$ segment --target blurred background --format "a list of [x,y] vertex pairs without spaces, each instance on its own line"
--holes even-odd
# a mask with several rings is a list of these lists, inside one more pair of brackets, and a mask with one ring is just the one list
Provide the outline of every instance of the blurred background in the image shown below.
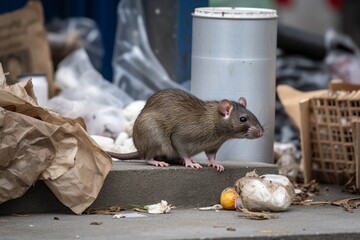
[[[195,8],[208,6],[217,7],[251,7],[276,9],[278,13],[276,84],[287,84],[301,91],[325,89],[331,79],[340,79],[352,83],[360,83],[360,16],[357,12],[360,7],[360,1],[338,0],[167,0],[41,0],[48,39],[51,47],[54,78],[62,93],[61,103],[68,101],[67,105],[60,105],[59,96],[49,100],[47,107],[70,117],[83,117],[89,121],[89,109],[82,106],[89,106],[87,101],[91,100],[103,106],[123,107],[136,100],[145,100],[153,93],[161,88],[178,87],[189,89],[191,60],[192,14]],[[276,142],[292,142],[300,149],[298,131],[285,113],[281,104],[277,98],[276,107]],[[0,13],[5,14],[24,7],[28,0],[12,0],[0,5]],[[86,99],[76,108],[74,102]],[[56,51],[56,46],[62,44],[60,51]],[[95,91],[98,98],[90,97]],[[115,89],[109,82],[120,87]],[[14,72],[8,69],[5,63],[5,71]],[[94,111],[100,108],[93,104]],[[86,51],[74,51],[80,48]],[[74,35],[74,30],[81,33]],[[86,108],[88,112],[82,113]],[[63,109],[69,109],[68,113]]]
[[[360,6],[360,1],[340,0],[237,0],[143,0],[143,5],[147,30],[150,44],[155,54],[173,80],[180,82],[188,80],[190,76],[191,32],[192,13],[195,7],[206,6],[223,6],[260,7],[277,9],[280,23],[314,34],[323,35],[329,28],[348,34],[359,46],[360,40],[360,15],[356,13]],[[101,63],[97,66],[105,78],[111,80],[113,75],[111,63],[113,51],[116,28],[118,0],[109,0],[105,1],[95,0],[40,0],[43,4],[46,24],[56,18],[65,19],[69,17],[86,17],[94,20],[100,29],[103,50],[101,57]],[[25,5],[28,0],[12,0],[0,5],[0,13],[12,11]]]

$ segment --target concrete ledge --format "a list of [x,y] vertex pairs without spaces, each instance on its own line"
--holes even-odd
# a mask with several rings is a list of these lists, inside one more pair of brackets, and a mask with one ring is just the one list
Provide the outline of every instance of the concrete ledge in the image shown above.
[[[225,172],[219,173],[213,168],[207,167],[207,163],[202,163],[203,167],[201,170],[186,168],[182,166],[172,166],[164,168],[154,167],[148,165],[143,161],[120,161],[114,163],[113,168],[108,175],[101,191],[96,201],[92,204],[91,208],[100,208],[115,205],[119,205],[126,208],[130,208],[134,205],[143,205],[155,203],[166,200],[170,203],[179,207],[192,207],[205,206],[218,203],[220,194],[223,189],[234,184],[235,181],[246,174],[246,173],[255,169],[259,175],[270,173],[278,173],[277,169],[274,165],[254,162],[249,162],[221,161],[225,168]],[[39,181],[22,197],[8,201],[0,205],[0,214],[25,213],[66,212],[70,212],[67,207],[61,204],[43,182]]]

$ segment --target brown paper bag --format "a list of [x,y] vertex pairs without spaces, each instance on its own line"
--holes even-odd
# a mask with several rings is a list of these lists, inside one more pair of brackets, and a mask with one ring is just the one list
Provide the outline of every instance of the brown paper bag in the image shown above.
[[79,124],[72,120],[64,118],[57,114],[37,106],[30,81],[8,86],[0,63],[0,119],[0,203],[20,196],[39,178],[44,180],[47,185],[62,203],[78,214],[82,213],[96,198],[112,165],[111,157],[102,150],[92,139]]
[[24,7],[12,12],[0,15],[0,61],[3,65],[4,71],[11,73],[7,78],[8,84],[12,84],[16,82],[17,76],[22,73],[43,73],[47,76],[50,97],[54,95],[53,68],[49,44],[47,38],[47,33],[44,26],[44,22],[43,11],[41,1],[29,1]]
[[300,106],[300,102],[306,100],[324,93],[328,91],[326,90],[321,90],[305,92],[300,91],[295,89],[290,86],[286,85],[279,85],[277,88],[277,93],[279,98],[285,109],[285,110],[296,126],[300,131],[301,129],[301,125]]
[[[47,128],[43,122],[21,114],[16,113],[0,108],[0,135],[1,139],[0,144],[0,154],[1,158],[0,165],[0,203],[1,203],[13,198],[19,197],[24,194],[29,187],[38,179],[41,174],[51,163],[55,154],[55,149],[51,142],[50,137],[53,131],[46,131],[52,128]],[[43,145],[47,145],[47,148],[43,148]],[[27,129],[31,129],[31,131],[26,131]]]

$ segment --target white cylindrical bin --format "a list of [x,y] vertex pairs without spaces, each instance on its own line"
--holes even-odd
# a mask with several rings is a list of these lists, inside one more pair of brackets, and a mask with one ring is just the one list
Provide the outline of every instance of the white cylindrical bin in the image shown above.
[[221,147],[217,155],[217,159],[224,160],[240,160],[273,163],[273,154],[275,111],[276,50],[277,28],[277,14],[275,10],[254,8],[216,8],[208,7],[195,9],[193,17],[191,80],[191,92],[196,96],[205,100],[215,100],[228,99],[237,101],[241,95],[247,99],[247,109],[254,113],[264,127],[266,133],[262,138],[253,140],[241,139],[230,140]]

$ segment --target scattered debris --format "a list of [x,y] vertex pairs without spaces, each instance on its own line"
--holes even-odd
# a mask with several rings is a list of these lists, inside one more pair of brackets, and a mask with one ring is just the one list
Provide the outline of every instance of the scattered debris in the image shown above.
[[119,214],[113,215],[112,219],[113,217],[113,219],[128,218],[139,218],[146,217],[146,215],[135,212],[136,213],[129,213]]
[[135,206],[132,210],[136,211],[137,212],[147,213],[147,209],[145,209],[145,206]]
[[90,225],[100,225],[104,223],[101,221],[93,221],[95,222],[91,222]]
[[279,170],[279,174],[288,177],[291,181],[295,181],[299,174],[300,170],[300,165],[296,159],[299,154],[299,152],[296,148],[296,146],[292,143],[285,143],[275,142],[274,145],[274,161],[276,164]]
[[272,213],[263,211],[264,212],[254,212],[249,210],[245,208],[239,208],[238,210],[242,211],[244,213],[238,216],[256,220],[261,220],[276,219],[280,216],[273,214]]
[[224,228],[228,231],[236,231],[236,228],[230,226],[220,225],[216,225],[212,227],[215,228]]
[[14,213],[10,215],[13,215],[11,216],[20,217],[27,217],[31,215],[29,214],[22,214],[18,213]]
[[356,186],[356,176],[354,176],[356,175],[352,176],[349,180],[344,186],[344,191],[347,192],[355,194],[360,194],[360,188],[359,190]]
[[315,196],[320,190],[319,184],[315,181],[317,180],[313,180],[309,182],[310,183],[299,185],[301,184],[295,184],[295,186],[296,188],[301,190],[300,192],[296,194],[295,198],[293,199],[292,204],[298,204],[302,202],[308,198],[309,197]]
[[219,204],[215,204],[215,205],[207,207],[200,207],[199,210],[206,211],[208,211],[213,210],[218,211],[224,208]]
[[61,220],[57,217],[52,218],[55,220]]
[[120,213],[120,212],[125,210],[126,209],[122,207],[117,205],[116,205],[109,207],[105,208],[95,209],[90,209],[86,211],[86,214],[90,214],[105,215],[112,215]]
[[313,206],[322,206],[331,205],[335,206],[342,207],[347,211],[351,213],[353,213],[355,208],[356,209],[359,205],[360,207],[360,197],[356,197],[352,198],[347,198],[334,201],[314,201],[310,199],[305,200],[298,202],[292,203],[296,205]]
[[332,203],[329,201],[314,201],[311,199],[307,199],[299,202],[294,202],[291,204],[296,205],[313,206],[322,206],[329,205]]
[[334,200],[331,204],[336,206],[340,206],[344,208],[347,211],[351,213],[353,213],[356,208],[360,205],[360,197],[356,197],[352,198],[347,198],[335,201]]
[[226,230],[229,231],[236,231],[236,228],[232,227],[227,227]]
[[[360,197],[346,198],[333,201],[313,201],[312,199],[308,199],[308,198],[316,195],[320,190],[319,184],[314,180],[313,180],[307,184],[303,184],[302,186],[297,186],[301,188],[301,192],[297,194],[292,203],[294,205],[315,206],[323,206],[330,205],[342,207],[347,211],[351,213],[353,213],[355,208],[356,209],[359,205],[360,207]],[[329,192],[330,190],[327,186],[324,191]],[[353,189],[357,191],[355,186],[355,184]],[[350,180],[348,183],[351,182]]]
[[169,213],[171,209],[171,205],[168,205],[167,201],[163,200],[159,203],[145,206],[146,210],[147,208],[148,213],[155,214],[162,214]]
[[169,213],[172,208],[175,208],[166,202],[168,201],[162,200],[160,201],[162,202],[155,204],[143,206],[135,206],[133,209],[134,211],[147,213],[154,214],[164,214]]

